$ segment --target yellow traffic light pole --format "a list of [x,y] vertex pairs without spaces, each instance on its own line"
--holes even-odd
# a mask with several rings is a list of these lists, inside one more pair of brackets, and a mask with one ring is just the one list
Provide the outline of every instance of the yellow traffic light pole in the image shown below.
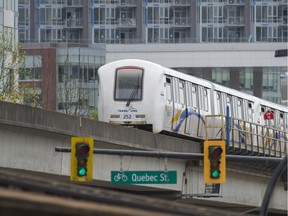
[[73,181],[81,182],[92,181],[93,177],[93,155],[94,143],[94,139],[89,137],[72,137],[71,140],[71,167],[70,180]]

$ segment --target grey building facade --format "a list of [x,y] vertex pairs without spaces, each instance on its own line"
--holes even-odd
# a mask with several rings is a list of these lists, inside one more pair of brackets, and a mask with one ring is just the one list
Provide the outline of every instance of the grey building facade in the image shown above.
[[130,43],[206,43],[210,42],[214,43],[219,42],[287,42],[287,0],[174,0],[19,0],[19,36],[21,42],[62,42],[85,43]]
[[[155,50],[164,50],[167,45],[179,45],[179,49],[187,44],[194,44],[197,49],[192,48],[186,51],[195,55],[202,55],[201,50],[205,50],[207,46],[211,47],[209,52],[216,55],[215,62],[205,65],[207,56],[203,55],[203,64],[197,65],[192,60],[190,65],[186,63],[180,65],[176,55],[171,58],[168,66],[189,74],[201,77],[226,86],[240,90],[277,103],[281,103],[281,87],[280,75],[287,72],[287,63],[276,64],[272,54],[270,65],[264,58],[265,64],[260,63],[257,54],[262,51],[257,48],[246,65],[237,61],[230,64],[217,64],[217,53],[221,51],[222,44],[226,47],[235,44],[245,47],[248,54],[254,46],[248,44],[258,43],[272,52],[274,43],[276,48],[287,48],[287,0],[19,0],[19,41],[25,44],[34,43],[42,43],[65,44],[70,47],[85,47],[95,53],[96,65],[106,64],[111,58],[110,50],[116,49],[131,50],[131,46],[137,49],[143,45],[147,46],[152,44]],[[126,53],[121,56],[118,52],[114,60],[133,56],[132,50],[130,55]],[[96,50],[94,45],[103,45],[103,51]],[[57,65],[56,72],[58,78],[60,65]],[[227,48],[226,55],[234,50]],[[245,55],[245,50],[241,50],[242,55]],[[79,69],[78,77],[82,76]],[[99,59],[99,53],[104,55]]]

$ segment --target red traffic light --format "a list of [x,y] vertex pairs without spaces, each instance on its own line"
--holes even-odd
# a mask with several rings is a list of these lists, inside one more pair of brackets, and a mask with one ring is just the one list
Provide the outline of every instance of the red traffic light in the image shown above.
[[79,158],[87,158],[89,156],[89,152],[90,148],[89,145],[82,143],[77,143],[76,146],[76,156]]
[[212,159],[220,159],[221,157],[221,153],[222,155],[223,149],[219,146],[209,146],[209,158]]

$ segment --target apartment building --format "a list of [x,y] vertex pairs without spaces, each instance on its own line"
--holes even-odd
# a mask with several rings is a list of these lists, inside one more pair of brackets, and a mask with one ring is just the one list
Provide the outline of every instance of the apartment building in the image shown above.
[[195,1],[187,0],[77,0],[19,0],[19,38],[21,42],[62,42],[85,43],[130,43],[191,43],[195,42],[199,43],[216,42],[287,42],[287,0],[199,0]]
[[[107,52],[105,45],[121,47],[135,45],[135,49],[140,44],[153,44],[155,49],[160,50],[167,45],[176,44],[194,44],[215,46],[215,51],[222,44],[261,43],[264,47],[268,44],[278,43],[283,44],[283,48],[287,48],[287,0],[173,0],[19,0],[19,41],[23,43],[25,48],[30,47],[30,43],[54,43],[56,48],[63,44],[69,47],[81,47],[85,46],[98,62],[94,62],[96,66],[107,63]],[[277,66],[273,63],[269,66],[262,67],[258,64],[254,66],[238,64],[230,67],[222,66],[208,66],[181,65],[173,59],[171,67],[187,73],[208,79],[226,86],[244,91],[277,103],[281,103],[280,74],[287,72],[287,64],[282,64]],[[91,47],[103,44],[103,50],[99,51]],[[256,77],[261,79],[260,85],[254,86]],[[59,76],[59,66],[56,62],[56,75]],[[238,86],[232,80],[239,79]],[[193,49],[189,52],[198,52]],[[80,61],[79,65],[84,63]]]

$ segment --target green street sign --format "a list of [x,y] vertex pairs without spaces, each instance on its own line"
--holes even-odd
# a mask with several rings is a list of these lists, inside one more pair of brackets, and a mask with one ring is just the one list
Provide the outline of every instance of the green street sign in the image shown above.
[[114,184],[177,184],[177,172],[175,171],[122,171],[124,172],[116,171],[111,171],[111,183]]

